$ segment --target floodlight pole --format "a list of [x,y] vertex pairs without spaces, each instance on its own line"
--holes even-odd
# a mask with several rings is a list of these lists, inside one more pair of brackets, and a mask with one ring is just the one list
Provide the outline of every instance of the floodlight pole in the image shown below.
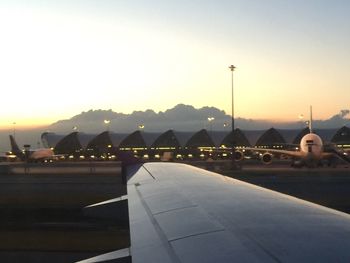
[[232,97],[231,95],[232,100],[231,103],[232,113],[231,111],[232,118],[231,122],[232,136],[232,169],[236,169],[235,156],[235,148],[234,131],[234,90],[233,73],[236,67],[233,65],[232,65],[228,67],[231,71],[231,91]]

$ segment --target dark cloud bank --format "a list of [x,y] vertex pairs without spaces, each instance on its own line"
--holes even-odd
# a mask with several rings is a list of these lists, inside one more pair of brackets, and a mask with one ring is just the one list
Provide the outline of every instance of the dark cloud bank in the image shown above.
[[[115,113],[111,110],[91,110],[72,117],[71,119],[58,121],[50,126],[49,129],[54,132],[68,132],[72,130],[72,127],[78,127],[79,131],[86,132],[101,132],[107,128],[103,121],[106,119],[111,120],[110,124],[110,130],[117,132],[131,132],[137,130],[140,124],[145,125],[145,131],[154,132],[164,131],[171,129],[182,131],[197,131],[203,128],[217,130],[230,130],[231,118],[225,112],[214,107],[205,107],[197,109],[189,105],[180,104],[166,111],[157,113],[152,110],[140,111],[135,111],[130,114]],[[298,121],[292,122],[275,122],[240,118],[235,119],[235,126],[245,130],[256,130],[267,129],[273,127],[283,129],[298,129],[306,125]],[[326,120],[314,120],[314,126],[318,128],[336,128],[349,124],[350,120],[348,117],[350,110],[341,110],[339,113]],[[213,117],[216,119],[209,124],[208,117]]]
[[[224,130],[230,131],[231,127],[231,118],[225,112],[214,107],[205,107],[197,109],[189,105],[180,104],[166,111],[157,113],[152,110],[140,111],[135,111],[130,114],[117,113],[111,110],[90,110],[79,114],[67,120],[61,120],[48,126],[46,130],[41,129],[33,130],[21,130],[17,131],[17,139],[20,145],[26,143],[30,143],[33,147],[37,147],[42,132],[49,131],[63,134],[67,134],[73,131],[73,127],[77,127],[78,131],[88,133],[99,133],[106,130],[107,126],[103,120],[110,120],[109,129],[114,132],[129,133],[137,130],[139,125],[144,125],[144,130],[148,132],[162,132],[171,129],[182,131],[197,131],[201,129]],[[280,129],[299,129],[307,125],[299,121],[291,122],[276,122],[239,118],[235,118],[235,126],[243,130],[264,130],[272,127]],[[314,128],[339,128],[345,125],[350,127],[349,110],[345,109],[326,120],[314,120]],[[9,149],[8,136],[13,131],[2,131],[0,134],[0,149]],[[210,124],[207,117],[213,117],[215,118]]]

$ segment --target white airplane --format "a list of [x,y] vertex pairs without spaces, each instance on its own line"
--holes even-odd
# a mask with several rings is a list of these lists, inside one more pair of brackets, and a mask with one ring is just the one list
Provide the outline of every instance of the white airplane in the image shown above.
[[[312,106],[310,106],[310,110],[309,133],[303,136],[301,140],[297,151],[285,150],[271,149],[245,148],[248,150],[259,153],[261,161],[265,164],[270,164],[272,161],[274,155],[283,155],[294,158],[292,165],[293,166],[299,167],[303,166],[314,167],[320,164],[322,160],[327,160],[329,165],[334,164],[336,159],[340,159],[344,160],[348,162],[350,161],[348,157],[346,152],[342,152],[333,147],[330,152],[325,152],[323,142],[321,138],[317,134],[313,133],[312,124]],[[236,152],[237,160],[243,159],[243,153],[240,154]]]
[[22,160],[26,160],[32,162],[48,160],[54,159],[55,155],[52,149],[48,148],[44,148],[29,150],[28,152],[20,150],[16,142],[14,137],[10,134],[11,151],[12,155],[15,155],[18,159]]

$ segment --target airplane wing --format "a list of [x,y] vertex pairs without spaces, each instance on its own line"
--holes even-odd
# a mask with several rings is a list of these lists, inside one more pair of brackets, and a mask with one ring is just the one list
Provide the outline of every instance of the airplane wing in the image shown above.
[[254,148],[250,148],[248,147],[244,149],[247,150],[249,150],[254,152],[265,153],[276,154],[280,154],[287,155],[293,157],[299,157],[299,158],[303,156],[301,152],[299,151],[284,150],[274,149]]
[[323,154],[323,158],[328,158],[335,157],[347,163],[350,163],[350,160],[349,153],[343,150],[344,149],[339,149],[336,147],[331,147],[329,150],[329,152],[324,152]]
[[119,258],[131,258],[133,263],[144,262],[177,262],[332,262],[350,262],[350,216],[344,213],[230,178],[184,164],[168,163],[148,163],[131,167],[128,172],[129,179],[127,184],[131,239],[131,248],[112,252],[82,261],[80,263],[97,262],[105,262]]

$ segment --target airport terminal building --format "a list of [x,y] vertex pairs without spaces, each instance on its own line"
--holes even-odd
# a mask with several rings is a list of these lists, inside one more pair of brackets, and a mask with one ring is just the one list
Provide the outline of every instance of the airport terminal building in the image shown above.
[[[56,154],[61,154],[65,155],[70,159],[118,160],[118,152],[123,151],[128,151],[141,158],[154,160],[161,159],[164,155],[171,156],[172,159],[200,159],[217,158],[222,159],[231,158],[232,145],[243,151],[247,147],[287,149],[297,149],[303,136],[309,132],[308,128],[300,130],[292,130],[271,128],[267,130],[241,130],[236,128],[232,137],[232,132],[222,131],[210,131],[203,129],[196,132],[187,132],[170,130],[160,133],[151,133],[137,130],[129,134],[105,131],[99,134],[88,134],[80,132],[73,132],[67,135],[58,134],[50,132],[46,132],[41,135],[42,142],[45,147],[52,148]],[[339,129],[317,129],[313,131],[321,137],[326,147],[330,144],[336,145],[342,148],[350,148],[350,128],[345,126]]]

